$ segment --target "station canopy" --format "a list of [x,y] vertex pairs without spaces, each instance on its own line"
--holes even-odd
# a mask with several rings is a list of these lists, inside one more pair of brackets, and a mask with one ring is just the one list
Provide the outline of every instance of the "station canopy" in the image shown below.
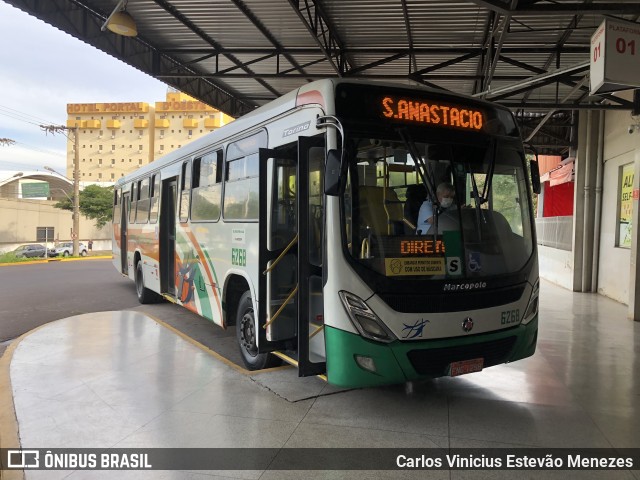
[[[509,106],[516,114],[524,136],[542,153],[566,155],[575,142],[576,111],[584,109],[633,109],[633,102],[613,94],[589,95],[590,38],[606,16],[634,22],[640,18],[640,0],[597,1],[551,0],[356,0],[131,0],[121,3],[117,0],[4,0],[13,5],[232,116],[240,116],[312,80],[329,77],[362,78],[408,84],[419,84],[483,98]],[[137,37],[123,37],[101,28],[108,17],[122,3],[137,25]]]

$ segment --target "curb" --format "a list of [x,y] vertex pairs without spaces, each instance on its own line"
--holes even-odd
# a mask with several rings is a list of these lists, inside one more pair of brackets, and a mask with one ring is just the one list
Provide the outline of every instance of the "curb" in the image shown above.
[[[48,322],[25,333],[13,340],[0,358],[0,444],[3,449],[10,448],[21,449],[21,444],[11,382],[10,371],[11,362],[14,352],[24,338],[39,330],[48,326],[53,322]],[[201,350],[220,361],[237,372],[246,375],[252,375],[290,369],[290,364],[257,371],[250,371],[239,366],[172,326],[147,312],[132,310],[149,318],[149,320],[170,331]],[[0,458],[0,477],[4,480],[25,480],[25,470],[10,470],[4,469],[3,458]],[[13,264],[0,264],[1,265],[15,265]],[[32,262],[36,264],[45,262]]]
[[[19,433],[19,428],[13,398],[13,392],[11,384],[10,367],[13,354],[21,341],[27,336],[43,327],[43,325],[23,334],[12,341],[0,358],[0,445],[4,448],[13,448],[20,449],[21,445]],[[12,470],[4,469],[4,458],[0,458],[0,469],[1,477],[6,480],[25,480],[24,470]]]
[[291,368],[291,365],[285,365],[259,370],[251,371],[240,366],[201,343],[152,314],[140,310],[130,310],[130,311],[143,314],[162,327],[172,332],[184,340],[220,361],[228,367],[244,375],[254,375],[287,369]]
[[114,257],[111,255],[103,255],[101,256],[88,256],[84,257],[62,258],[57,258],[29,261],[24,262],[4,263],[0,263],[0,267],[15,266],[27,265],[42,264],[46,264],[52,262],[70,262],[75,261],[98,260],[111,259]]

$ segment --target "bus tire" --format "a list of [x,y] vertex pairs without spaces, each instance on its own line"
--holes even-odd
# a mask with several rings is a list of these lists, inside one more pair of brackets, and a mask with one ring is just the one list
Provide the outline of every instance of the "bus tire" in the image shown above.
[[146,304],[157,303],[161,297],[155,292],[149,289],[144,286],[144,279],[142,261],[138,261],[136,265],[135,280],[136,291],[138,299],[141,304]]
[[236,336],[243,361],[248,370],[258,370],[274,366],[278,364],[278,358],[267,353],[259,353],[256,341],[257,336],[254,310],[250,291],[247,290],[241,297],[239,301],[236,316]]

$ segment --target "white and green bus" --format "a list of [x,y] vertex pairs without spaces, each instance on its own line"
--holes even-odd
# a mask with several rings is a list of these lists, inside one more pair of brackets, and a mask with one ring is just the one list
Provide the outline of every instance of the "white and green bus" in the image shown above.
[[[325,375],[329,383],[341,386],[371,386],[468,373],[531,356],[536,348],[538,321],[538,268],[531,192],[539,187],[537,162],[527,162],[515,120],[508,109],[472,98],[426,88],[333,79],[312,82],[120,179],[114,192],[114,265],[135,282],[139,300],[144,303],[166,298],[226,328],[234,328],[242,357],[248,369],[263,369],[283,359],[297,366],[300,376]],[[452,201],[440,198],[443,185]],[[430,212],[428,219],[419,220],[421,210]]]

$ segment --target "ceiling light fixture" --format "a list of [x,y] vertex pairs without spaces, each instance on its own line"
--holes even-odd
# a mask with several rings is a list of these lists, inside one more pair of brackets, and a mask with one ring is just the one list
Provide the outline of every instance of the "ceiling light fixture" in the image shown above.
[[102,31],[109,30],[119,35],[131,37],[137,36],[137,28],[134,20],[126,10],[127,0],[120,0],[101,28]]

